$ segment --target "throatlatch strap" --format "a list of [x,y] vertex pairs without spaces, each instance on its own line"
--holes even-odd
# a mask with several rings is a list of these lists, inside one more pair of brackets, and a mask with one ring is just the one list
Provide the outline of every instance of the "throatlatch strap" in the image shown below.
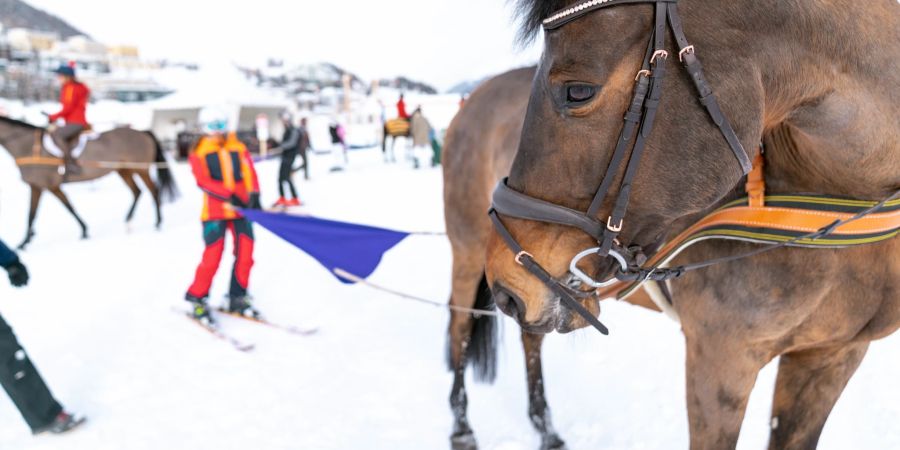
[[743,176],[750,172],[752,165],[748,155],[728,120],[723,113],[715,96],[702,70],[702,65],[696,56],[684,33],[682,22],[678,14],[676,4],[672,3],[667,6],[670,26],[680,49],[679,57],[692,80],[699,95],[699,101],[706,109],[713,122],[717,125],[732,151],[741,168]]

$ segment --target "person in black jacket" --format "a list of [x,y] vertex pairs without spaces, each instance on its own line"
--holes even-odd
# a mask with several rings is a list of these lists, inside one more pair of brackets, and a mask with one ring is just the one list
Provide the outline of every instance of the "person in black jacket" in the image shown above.
[[[58,434],[67,432],[83,423],[85,419],[66,412],[53,396],[28,356],[17,340],[10,327],[0,315],[0,383],[11,399],[35,435],[47,432]],[[7,271],[11,284],[16,287],[26,286],[29,279],[28,271],[16,255],[0,240],[0,265]]]
[[[281,161],[279,171],[279,189],[280,197],[274,206],[278,207],[301,206],[302,202],[299,199],[292,177],[294,170],[294,163],[297,157],[301,152],[309,147],[309,139],[306,127],[307,122],[305,118],[301,119],[299,127],[295,127],[292,121],[292,117],[289,113],[285,113],[282,117],[284,128],[284,135],[281,144],[272,150],[281,152]],[[287,185],[291,198],[287,198],[285,190],[285,185]]]

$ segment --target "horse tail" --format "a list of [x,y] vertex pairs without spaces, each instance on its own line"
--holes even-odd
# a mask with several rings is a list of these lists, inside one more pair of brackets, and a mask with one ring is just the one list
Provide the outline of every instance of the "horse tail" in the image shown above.
[[[465,349],[465,356],[467,363],[473,367],[475,379],[480,382],[491,383],[495,380],[497,371],[497,349],[499,334],[497,317],[492,315],[475,315],[469,343]],[[474,309],[489,311],[493,311],[495,308],[491,292],[484,274],[483,273],[476,294]]]
[[152,139],[155,146],[155,162],[162,164],[157,167],[156,183],[160,194],[160,199],[173,200],[178,197],[178,192],[172,172],[165,157],[164,152],[160,143],[151,130],[144,132]]

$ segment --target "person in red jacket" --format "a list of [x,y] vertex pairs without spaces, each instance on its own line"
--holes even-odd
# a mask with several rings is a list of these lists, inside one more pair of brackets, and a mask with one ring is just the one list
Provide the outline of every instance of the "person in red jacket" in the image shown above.
[[189,157],[190,164],[198,185],[204,193],[202,214],[203,234],[206,247],[192,283],[184,298],[193,304],[193,317],[204,324],[212,326],[214,321],[209,311],[207,302],[211,285],[219,266],[224,249],[226,232],[230,232],[233,240],[235,258],[229,293],[229,312],[257,318],[260,314],[251,304],[247,293],[250,271],[253,264],[254,237],[251,225],[240,213],[239,208],[260,209],[259,184],[251,156],[245,145],[238,140],[235,133],[226,133],[228,118],[217,109],[206,109],[201,112],[200,119],[205,135],[198,143]]
[[398,118],[406,120],[409,120],[410,116],[407,112],[406,105],[403,94],[401,94],[398,101],[396,105],[398,113]]
[[61,84],[60,101],[62,108],[58,113],[48,115],[51,126],[61,119],[65,123],[54,132],[55,136],[64,143],[63,147],[66,175],[78,175],[81,170],[72,154],[75,143],[81,132],[91,129],[86,118],[86,109],[90,94],[90,90],[82,83],[76,79],[74,68],[67,65],[62,65],[55,72],[58,76]]

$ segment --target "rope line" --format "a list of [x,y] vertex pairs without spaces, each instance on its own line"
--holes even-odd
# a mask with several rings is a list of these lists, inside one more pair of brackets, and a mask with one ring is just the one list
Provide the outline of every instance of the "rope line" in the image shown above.
[[[153,167],[162,168],[170,168],[174,166],[166,162],[126,162],[104,161],[84,161],[78,160],[79,165],[90,168],[113,169],[148,169]],[[58,158],[44,157],[26,157],[22,158],[17,158],[16,163],[20,166],[63,166],[63,160]]]
[[492,311],[476,309],[458,306],[435,301],[419,297],[401,292],[372,283],[360,277],[350,273],[340,268],[334,268],[333,273],[340,277],[371,288],[377,290],[408,300],[441,308],[447,308],[454,311],[468,313],[478,316],[488,316],[501,317],[500,313],[496,311]]

